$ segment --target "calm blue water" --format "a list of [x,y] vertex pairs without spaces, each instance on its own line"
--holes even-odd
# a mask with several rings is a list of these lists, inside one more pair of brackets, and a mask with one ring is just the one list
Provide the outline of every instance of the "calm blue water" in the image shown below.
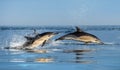
[[[106,45],[94,45],[96,44],[85,45],[82,43],[74,41],[53,41],[57,38],[65,34],[72,32],[74,32],[74,27],[72,26],[59,26],[61,27],[55,26],[41,26],[39,27],[0,27],[0,70],[67,70],[65,69],[74,70],[120,70],[120,26],[81,26],[81,30],[82,29],[87,32],[95,35],[101,39],[105,44]],[[24,38],[25,35],[30,34],[33,32],[32,29],[37,29],[38,32],[41,33],[49,31],[56,32],[60,32],[57,36],[53,37],[44,47],[41,47],[32,51],[27,51],[11,49],[4,49],[4,47],[13,47],[22,45],[26,40]]]

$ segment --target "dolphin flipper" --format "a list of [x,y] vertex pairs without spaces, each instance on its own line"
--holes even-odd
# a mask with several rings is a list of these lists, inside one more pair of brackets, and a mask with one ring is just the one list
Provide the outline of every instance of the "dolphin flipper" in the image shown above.
[[43,47],[45,45],[46,41],[46,40],[42,43],[41,47]]

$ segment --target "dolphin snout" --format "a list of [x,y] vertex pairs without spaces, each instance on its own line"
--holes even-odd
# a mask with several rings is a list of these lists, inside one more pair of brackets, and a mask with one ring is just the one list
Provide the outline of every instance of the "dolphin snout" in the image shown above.
[[65,38],[61,37],[57,39],[54,41],[62,40]]
[[56,41],[61,40],[59,37],[58,39],[54,40]]
[[55,41],[58,41],[60,39],[55,39]]

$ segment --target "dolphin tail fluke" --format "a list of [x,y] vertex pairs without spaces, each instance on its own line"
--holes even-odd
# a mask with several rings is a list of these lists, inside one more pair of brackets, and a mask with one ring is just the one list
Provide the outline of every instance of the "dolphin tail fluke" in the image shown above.
[[82,30],[77,26],[75,27],[77,32],[82,32]]

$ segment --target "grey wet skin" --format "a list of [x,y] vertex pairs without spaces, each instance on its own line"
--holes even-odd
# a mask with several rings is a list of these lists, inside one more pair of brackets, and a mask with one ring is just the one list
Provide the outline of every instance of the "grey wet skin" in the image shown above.
[[103,42],[101,42],[101,40],[99,38],[92,34],[85,32],[78,27],[76,27],[76,31],[72,33],[67,34],[58,38],[57,40],[56,38],[56,42],[58,40],[74,40],[78,41],[83,42],[86,44],[91,43],[96,43],[103,44]]

